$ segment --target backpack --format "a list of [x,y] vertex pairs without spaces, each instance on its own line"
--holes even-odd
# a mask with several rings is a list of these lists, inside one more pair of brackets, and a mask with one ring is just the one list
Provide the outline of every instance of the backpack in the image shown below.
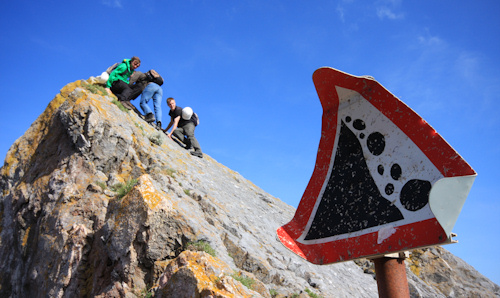
[[[122,63],[126,63],[123,61],[121,62],[119,62],[115,63],[106,69],[106,73],[111,74],[117,67],[119,65]],[[120,75],[122,75],[128,70],[126,70]]]
[[162,86],[164,81],[163,82],[163,78],[154,70],[152,69],[147,72],[146,73],[146,77],[149,82],[153,82],[159,85],[160,86]]
[[[98,79],[100,83],[104,84],[108,81],[109,77],[113,70],[115,70],[118,65],[125,62],[117,62],[110,66],[99,76],[96,78]],[[126,71],[121,74],[122,76]]]
[[194,113],[191,107],[186,107],[182,109],[182,111],[181,116],[183,120],[187,121],[191,121],[196,125],[194,126],[198,126],[200,122],[197,113]]
[[119,63],[115,63],[107,68],[106,71],[106,73],[111,74],[111,72],[122,62],[117,62]]
[[192,117],[195,123],[195,126],[198,126],[200,122],[197,113],[193,113],[193,116]]

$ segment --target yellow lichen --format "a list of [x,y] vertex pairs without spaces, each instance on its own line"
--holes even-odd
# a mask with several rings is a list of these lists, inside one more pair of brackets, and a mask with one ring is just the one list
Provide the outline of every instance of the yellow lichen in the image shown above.
[[[18,163],[18,159],[16,157],[15,159],[15,154],[13,152],[16,150],[9,150],[5,159],[1,174],[4,176],[9,176],[10,171],[13,165]],[[5,189],[4,191],[4,195],[6,195],[5,193]]]
[[139,184],[137,187],[143,198],[146,203],[151,210],[155,209],[160,202],[163,198],[159,191],[156,190],[153,184],[150,179],[145,176],[141,176],[139,180]]
[[[221,272],[224,266],[219,260],[207,254],[203,253],[195,253],[188,253],[189,255],[187,259],[188,263],[187,268],[188,266],[193,274],[194,274],[197,281],[197,287],[199,292],[210,292],[217,296],[230,297],[234,297],[234,295],[226,290],[218,287],[219,276],[216,276],[212,273],[215,271]],[[211,267],[217,269],[215,270],[208,269]]]
[[28,240],[29,234],[31,227],[28,227],[25,232],[23,237],[22,244],[23,247],[26,246]]

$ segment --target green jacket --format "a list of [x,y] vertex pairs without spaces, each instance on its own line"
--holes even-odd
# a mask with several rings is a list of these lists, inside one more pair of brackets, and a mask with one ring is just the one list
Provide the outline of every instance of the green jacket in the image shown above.
[[134,70],[131,70],[130,65],[130,60],[132,59],[124,59],[123,62],[118,65],[111,73],[107,81],[106,86],[106,87],[110,88],[115,81],[120,80],[121,80],[128,84],[129,83],[129,79]]

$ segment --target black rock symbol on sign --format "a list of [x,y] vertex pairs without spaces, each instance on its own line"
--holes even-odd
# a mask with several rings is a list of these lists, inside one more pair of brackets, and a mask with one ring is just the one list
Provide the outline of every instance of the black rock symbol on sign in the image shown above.
[[300,256],[316,264],[325,264],[451,242],[451,231],[474,180],[476,173],[431,127],[412,110],[374,80],[366,77],[357,77],[329,68],[320,68],[314,73],[313,78],[323,109],[321,138],[314,172],[293,218],[290,222],[277,230],[278,237],[285,246]]
[[334,163],[327,185],[311,226],[304,240],[318,239],[362,230],[371,227],[403,219],[403,216],[399,209],[381,195],[376,184],[371,176],[364,157],[361,145],[353,133],[342,121],[339,140]]
[[[353,232],[403,219],[403,216],[399,209],[382,195],[369,170],[363,152],[361,142],[351,130],[346,125],[342,120],[340,134],[334,164],[325,191],[305,240],[318,239]],[[430,182],[425,180],[411,179],[403,186],[400,196],[400,201],[407,210],[416,211],[424,207],[428,202],[430,190]],[[383,153],[385,146],[384,135],[378,132],[374,132],[369,135],[366,141],[366,147],[371,154],[378,156]],[[401,167],[396,163],[391,168],[391,179],[398,180],[401,176]],[[360,131],[364,130],[364,122],[358,119],[353,123],[353,127]],[[390,196],[394,191],[394,184],[388,183],[385,188],[385,193]],[[377,168],[378,174],[383,174],[384,166],[380,164]],[[365,135],[361,133],[359,138],[364,139]],[[350,122],[351,118],[347,117],[346,122]]]

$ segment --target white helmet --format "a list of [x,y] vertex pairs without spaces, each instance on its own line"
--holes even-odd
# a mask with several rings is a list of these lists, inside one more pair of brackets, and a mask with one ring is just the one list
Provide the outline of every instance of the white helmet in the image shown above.
[[189,120],[193,114],[193,112],[192,108],[188,107],[182,109],[182,118],[185,120]]

